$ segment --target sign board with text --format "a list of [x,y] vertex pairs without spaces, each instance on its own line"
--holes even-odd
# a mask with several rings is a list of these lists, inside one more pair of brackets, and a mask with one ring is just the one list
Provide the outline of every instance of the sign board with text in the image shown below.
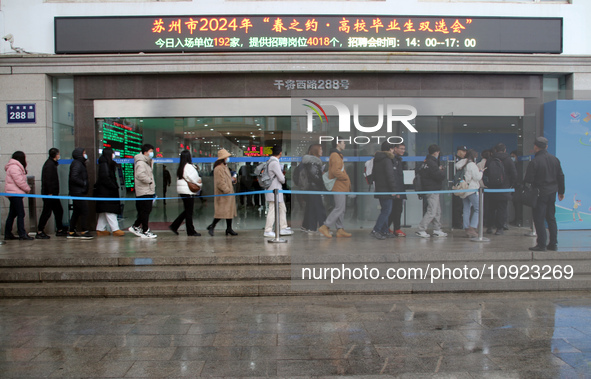
[[265,15],[207,16],[194,15],[190,16],[133,16],[111,17],[55,17],[55,53],[60,54],[103,53],[140,53],[218,52],[311,51],[442,52],[467,53],[562,53],[562,18],[517,18],[449,16],[355,15]]
[[36,104],[7,104],[7,123],[9,124],[16,123],[20,124],[27,123],[36,123]]

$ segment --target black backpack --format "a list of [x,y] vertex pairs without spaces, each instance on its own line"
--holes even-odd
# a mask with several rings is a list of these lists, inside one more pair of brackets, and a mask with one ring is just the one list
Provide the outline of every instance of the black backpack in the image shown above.
[[489,162],[487,162],[486,174],[487,179],[487,186],[493,189],[498,188],[502,188],[503,183],[505,180],[505,174],[504,165],[502,161],[498,158],[491,158]]
[[293,184],[299,189],[309,189],[308,170],[303,163],[300,163],[294,170],[292,176]]

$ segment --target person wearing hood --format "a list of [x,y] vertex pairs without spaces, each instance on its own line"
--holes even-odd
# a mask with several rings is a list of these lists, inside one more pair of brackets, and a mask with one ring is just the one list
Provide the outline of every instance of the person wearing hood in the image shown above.
[[[375,185],[375,192],[395,192],[396,186],[396,179],[394,169],[394,149],[395,145],[389,143],[386,141],[382,143],[381,150],[375,153],[374,162],[372,173]],[[378,199],[380,204],[381,210],[371,233],[374,238],[381,240],[391,237],[396,237],[395,233],[389,233],[388,228],[388,220],[392,209],[393,199],[395,195],[374,195],[374,198]]]
[[[98,161],[98,179],[95,186],[94,197],[119,198],[119,187],[116,176],[117,168],[117,164],[114,160],[115,154],[112,148],[106,147],[103,151],[101,156]],[[121,205],[119,200],[112,200],[110,201],[96,201],[96,210],[98,217],[96,230],[97,236],[107,236],[111,234],[107,229],[108,224],[114,236],[122,236],[126,233],[120,230],[117,216],[121,211]]]
[[[326,191],[322,177],[323,171],[323,164],[320,158],[323,152],[321,144],[314,144],[309,147],[308,153],[302,157],[302,169],[306,176],[307,180],[307,185],[302,189],[310,191]],[[322,224],[326,218],[326,211],[322,199],[322,195],[315,194],[305,195],[305,208],[302,227],[306,232],[315,233]]]
[[342,152],[346,148],[345,140],[338,136],[332,140],[332,148],[330,153],[329,160],[328,179],[336,179],[332,189],[335,206],[322,225],[318,230],[321,234],[328,238],[332,238],[329,227],[334,226],[337,228],[336,237],[351,237],[351,234],[344,230],[344,218],[346,210],[346,200],[347,196],[344,194],[339,194],[339,192],[346,192],[350,191],[351,185],[350,179],[344,167],[344,160]]
[[[226,219],[226,235],[236,236],[237,234],[232,228],[232,219],[237,216],[235,196],[216,196],[214,199],[214,221],[207,227],[209,235],[214,236],[214,228],[221,219]],[[218,158],[214,164],[214,194],[217,195],[234,193],[233,185],[235,181],[227,165],[227,163],[231,155],[227,150],[222,148],[218,152]]]
[[[134,170],[135,192],[137,199],[153,199],[155,196],[155,185],[153,171],[153,165],[154,147],[150,144],[143,144],[141,150],[141,152],[134,157]],[[149,230],[149,217],[152,210],[153,200],[136,200],[137,217],[134,223],[128,230],[140,238],[151,239],[158,237]]]
[[[489,178],[489,184],[493,174],[489,168],[495,159],[500,161],[503,167],[504,174],[500,186],[494,186],[495,189],[506,189],[513,188],[517,182],[517,172],[515,164],[511,159],[510,155],[506,151],[506,146],[502,143],[498,143],[495,147],[491,159],[487,161],[486,166],[487,170],[483,174]],[[492,234],[492,226],[496,226],[496,231],[495,235],[504,235],[504,227],[507,222],[507,212],[508,202],[511,197],[511,193],[490,193],[490,201],[491,223],[486,233]],[[489,187],[494,188],[490,184]]]
[[[27,182],[26,171],[27,164],[25,152],[20,151],[15,151],[5,167],[6,174],[5,183],[5,193],[27,194],[32,190]],[[27,233],[24,226],[25,212],[23,202],[23,197],[19,196],[15,197],[8,197],[10,203],[9,212],[5,224],[5,240],[34,240]],[[18,238],[12,232],[13,225],[15,217],[17,221]]]
[[[41,185],[41,194],[48,196],[58,196],[60,193],[60,187],[58,173],[58,168],[60,156],[60,151],[56,148],[52,148],[48,151],[49,156],[42,168]],[[55,222],[57,230],[56,236],[67,236],[68,232],[64,228],[62,223],[63,215],[63,208],[59,199],[43,198],[43,209],[39,221],[37,230],[36,239],[47,239],[51,238],[43,231],[52,213],[54,214]]]
[[[73,197],[84,197],[88,192],[89,187],[88,180],[88,174],[86,164],[88,157],[84,148],[78,147],[73,151],[72,156],[73,160],[70,166],[69,177],[69,195]],[[92,239],[93,237],[87,227],[89,210],[87,200],[72,200],[73,204],[73,210],[70,222],[69,232],[67,238],[70,239]],[[81,233],[77,233],[76,226],[80,221]]]

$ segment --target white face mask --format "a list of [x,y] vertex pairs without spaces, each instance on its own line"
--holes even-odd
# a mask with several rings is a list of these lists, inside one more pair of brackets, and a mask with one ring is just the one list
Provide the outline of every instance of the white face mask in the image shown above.
[[84,159],[88,159],[88,155],[87,154],[83,154]]
[[227,164],[230,160],[230,158],[226,158],[225,161]]
[[152,158],[154,157],[154,152],[149,152],[149,157]]
[[116,157],[116,156],[114,153],[112,156],[112,159],[115,159]]

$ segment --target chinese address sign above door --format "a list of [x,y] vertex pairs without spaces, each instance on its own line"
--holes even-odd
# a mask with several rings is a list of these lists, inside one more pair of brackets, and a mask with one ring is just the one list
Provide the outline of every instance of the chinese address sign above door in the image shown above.
[[149,53],[255,51],[379,51],[394,52],[399,51],[450,52],[533,53],[562,53],[562,18],[518,18],[403,16],[316,16],[312,15],[258,16],[205,16],[55,17],[55,53]]

